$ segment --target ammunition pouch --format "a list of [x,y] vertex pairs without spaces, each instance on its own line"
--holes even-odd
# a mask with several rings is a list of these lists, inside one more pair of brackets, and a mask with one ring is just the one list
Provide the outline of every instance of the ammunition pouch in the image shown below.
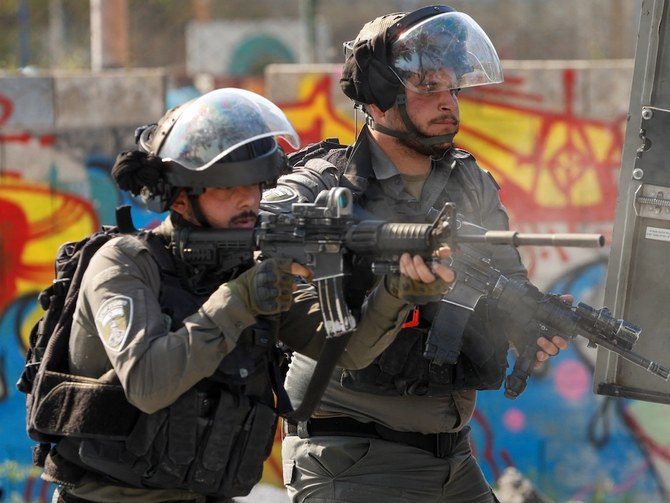
[[79,442],[78,459],[72,461],[92,471],[134,487],[188,490],[199,494],[228,497],[247,495],[262,476],[263,463],[270,454],[276,429],[277,415],[271,406],[250,400],[247,396],[220,388],[213,393],[191,389],[172,405],[153,414],[143,414],[124,440],[93,439],[85,438]]

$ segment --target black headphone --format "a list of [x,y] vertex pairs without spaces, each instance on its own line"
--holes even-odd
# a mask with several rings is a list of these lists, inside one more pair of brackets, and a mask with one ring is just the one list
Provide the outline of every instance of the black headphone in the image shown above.
[[435,5],[421,8],[413,12],[389,14],[376,19],[369,24],[378,24],[378,32],[368,38],[357,38],[352,49],[345,62],[340,84],[345,95],[356,102],[364,104],[374,104],[384,111],[390,109],[394,104],[402,84],[388,63],[388,57],[389,47],[403,31],[421,21],[439,14],[456,11],[452,7]]

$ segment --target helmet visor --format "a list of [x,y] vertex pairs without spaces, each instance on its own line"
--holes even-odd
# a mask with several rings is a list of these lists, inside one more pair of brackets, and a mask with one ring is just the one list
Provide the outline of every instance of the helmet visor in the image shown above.
[[411,27],[404,32],[391,44],[391,68],[405,87],[415,92],[424,94],[502,82],[503,76],[499,59],[491,41],[483,30],[471,17],[461,12],[447,12],[429,18]]
[[241,146],[265,137],[281,137],[292,147],[296,149],[300,146],[299,136],[283,112],[272,102],[254,93],[242,89],[226,88],[213,91],[189,103],[174,125],[158,154],[165,162],[172,161],[191,171],[202,171],[220,161],[225,161],[225,157]]

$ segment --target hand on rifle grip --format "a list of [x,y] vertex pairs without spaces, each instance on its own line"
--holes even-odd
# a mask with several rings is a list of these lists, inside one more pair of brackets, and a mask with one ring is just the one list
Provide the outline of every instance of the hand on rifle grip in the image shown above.
[[257,264],[227,284],[234,294],[242,299],[250,313],[255,316],[264,315],[271,315],[286,311],[290,308],[296,286],[295,281],[295,275],[310,277],[311,273],[307,268],[292,261],[288,258],[271,258]]
[[[555,336],[550,340],[544,337],[539,337],[537,340],[537,345],[541,348],[536,353],[536,360],[534,368],[538,368],[544,362],[550,358],[550,357],[558,355],[559,352],[568,348],[569,344],[568,339],[560,336]],[[564,302],[569,305],[572,305],[574,299],[572,295],[565,294],[558,297]]]
[[[449,267],[438,261],[432,263],[430,267],[419,254],[413,256],[405,252],[401,257],[399,263],[400,274],[387,274],[385,278],[387,289],[391,294],[408,302],[420,305],[438,301],[447,293],[455,278],[455,274]],[[451,254],[449,247],[443,247],[438,250],[438,259],[445,260],[449,258]]]

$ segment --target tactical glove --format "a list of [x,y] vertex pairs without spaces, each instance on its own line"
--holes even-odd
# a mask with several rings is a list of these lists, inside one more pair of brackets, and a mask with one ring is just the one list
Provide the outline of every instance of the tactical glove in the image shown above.
[[288,310],[291,306],[294,280],[294,276],[291,272],[291,259],[285,258],[272,258],[259,263],[236,278],[226,283],[232,292],[244,302],[248,310],[253,316],[277,314]]
[[419,281],[413,280],[408,277],[397,273],[385,275],[385,284],[386,288],[390,294],[411,304],[422,305],[438,301],[449,291],[450,284],[439,277],[431,283],[426,283]]

